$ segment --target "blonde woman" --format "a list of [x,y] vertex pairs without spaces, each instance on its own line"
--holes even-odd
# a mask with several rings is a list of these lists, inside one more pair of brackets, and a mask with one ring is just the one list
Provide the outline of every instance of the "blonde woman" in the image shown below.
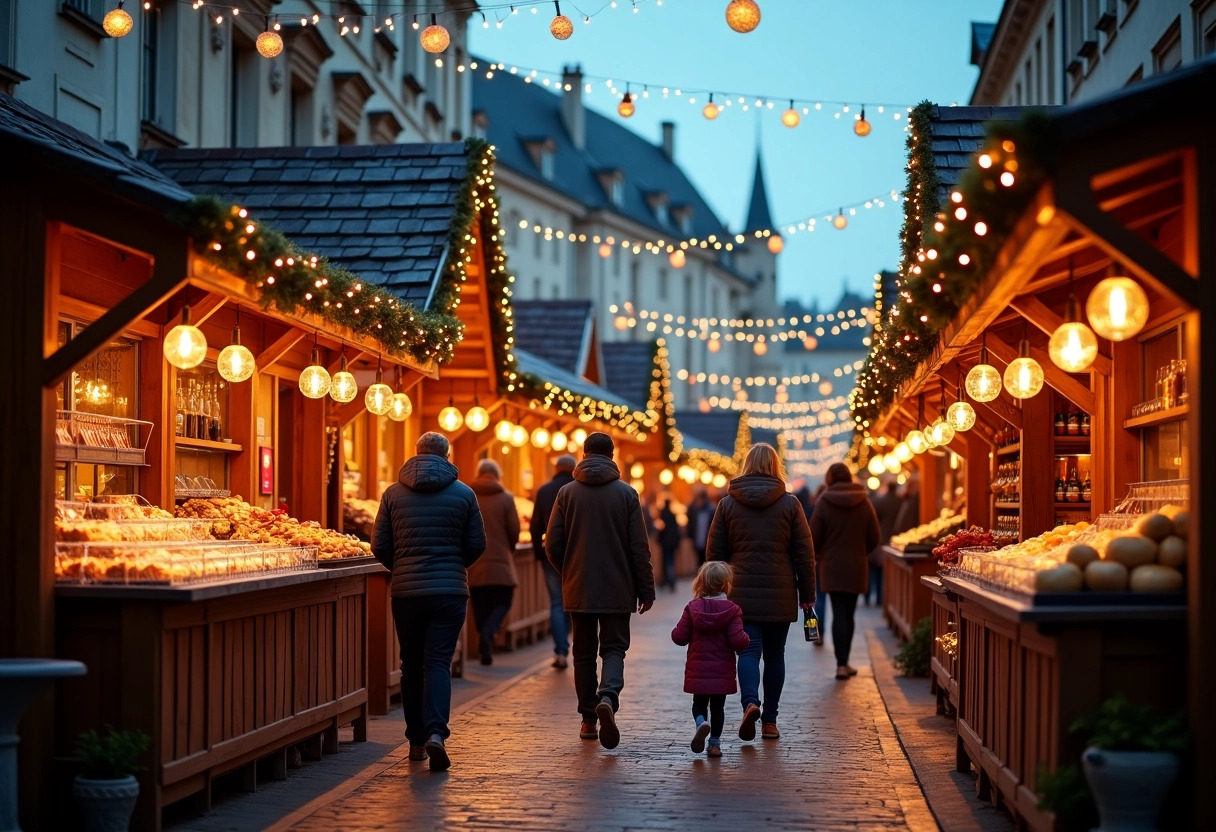
[[[738,658],[738,679],[744,713],[738,736],[745,741],[755,740],[756,721],[762,721],[762,738],[778,739],[777,717],[780,697],[785,678],[785,646],[790,623],[798,618],[799,607],[810,608],[816,595],[814,552],[807,522],[799,500],[786,489],[785,472],[774,448],[761,442],[749,449],[739,476],[731,481],[727,495],[719,503],[709,533],[707,560],[729,562],[735,579],[728,597],[742,609],[744,629],[751,642]],[[760,698],[762,661],[764,699]]]

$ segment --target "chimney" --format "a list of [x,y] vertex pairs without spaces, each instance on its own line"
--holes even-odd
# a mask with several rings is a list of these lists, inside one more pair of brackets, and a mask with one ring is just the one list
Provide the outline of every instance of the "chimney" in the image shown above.
[[572,144],[578,149],[583,149],[585,145],[585,111],[582,103],[583,79],[580,64],[573,67],[563,67],[563,87],[561,107],[562,120]]
[[668,121],[661,122],[662,134],[662,149],[664,154],[670,161],[674,161],[674,142],[675,126],[674,122]]

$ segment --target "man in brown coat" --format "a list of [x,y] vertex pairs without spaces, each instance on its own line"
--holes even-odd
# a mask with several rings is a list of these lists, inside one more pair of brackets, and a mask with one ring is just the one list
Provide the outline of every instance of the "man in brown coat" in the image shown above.
[[[554,568],[562,575],[564,608],[571,614],[573,670],[583,739],[599,739],[603,748],[615,748],[621,739],[615,718],[623,683],[624,658],[630,642],[629,615],[650,610],[656,596],[645,524],[637,492],[621,480],[619,469],[612,460],[614,445],[608,434],[592,433],[584,442],[584,457],[573,472],[574,481],[560,488],[545,536],[546,554]],[[596,651],[602,659],[602,676],[596,680]]]
[[514,561],[514,551],[520,535],[520,522],[513,495],[501,485],[501,468],[491,458],[479,461],[477,478],[470,484],[479,504],[486,534],[487,546],[484,555],[468,569],[468,577],[472,607],[479,637],[478,642],[481,665],[491,665],[496,634],[509,613],[518,579]]

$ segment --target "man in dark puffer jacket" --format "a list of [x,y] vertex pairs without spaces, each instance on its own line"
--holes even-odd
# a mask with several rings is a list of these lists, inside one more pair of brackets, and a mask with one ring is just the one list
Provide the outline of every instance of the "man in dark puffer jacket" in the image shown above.
[[372,541],[372,553],[391,573],[392,612],[401,648],[403,707],[411,761],[429,758],[432,771],[446,769],[451,764],[443,743],[450,733],[448,728],[451,694],[450,665],[465,618],[469,592],[466,571],[486,550],[486,537],[478,504],[472,489],[458,481],[458,469],[448,460],[450,444],[444,435],[428,431],[417,440],[417,455],[404,463],[397,481],[385,491],[376,519]]
[[[575,687],[581,719],[580,738],[591,739],[598,737],[604,748],[615,748],[621,738],[615,720],[623,680],[624,658],[630,642],[629,619],[634,610],[640,614],[650,609],[656,596],[648,540],[637,491],[620,479],[620,471],[612,460],[614,445],[608,434],[592,433],[584,443],[584,459],[574,468],[573,481],[559,490],[544,540],[547,555],[554,568],[562,575],[564,608],[571,614],[573,637],[572,651]],[[601,677],[597,682],[596,665],[597,649],[603,663]]]

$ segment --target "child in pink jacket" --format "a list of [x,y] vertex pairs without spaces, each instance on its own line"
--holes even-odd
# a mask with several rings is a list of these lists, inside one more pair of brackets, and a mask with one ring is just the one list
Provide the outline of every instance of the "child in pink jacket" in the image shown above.
[[732,583],[732,571],[730,565],[721,561],[709,561],[702,566],[693,582],[694,600],[686,605],[680,620],[671,633],[674,644],[688,647],[684,686],[685,692],[693,694],[692,711],[697,725],[691,745],[693,751],[699,753],[705,749],[707,735],[709,739],[708,757],[721,757],[720,739],[724,724],[725,697],[736,692],[736,653],[748,647],[750,640],[743,628],[741,608],[726,598]]

